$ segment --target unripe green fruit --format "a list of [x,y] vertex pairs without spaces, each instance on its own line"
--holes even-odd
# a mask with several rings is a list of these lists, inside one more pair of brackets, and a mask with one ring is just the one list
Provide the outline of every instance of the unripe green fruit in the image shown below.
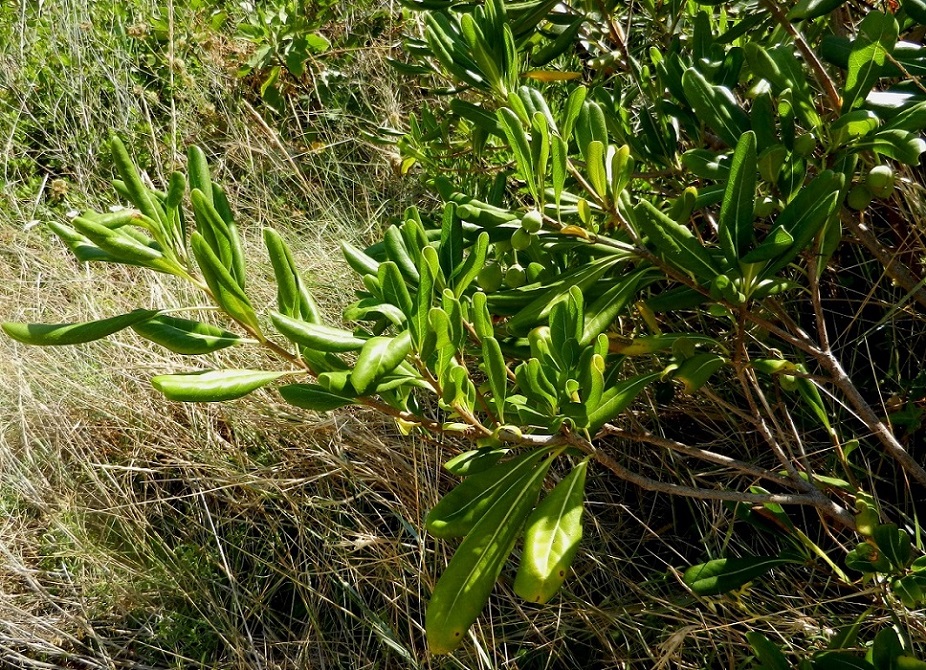
[[512,264],[506,271],[504,277],[504,282],[507,287],[512,288],[518,288],[524,285],[526,281],[526,273],[523,267],[518,264]]
[[521,220],[521,228],[529,233],[536,233],[540,231],[542,227],[542,221],[543,223],[542,215],[538,210],[534,209],[526,213]]
[[511,244],[514,249],[518,251],[522,251],[527,249],[530,247],[532,240],[532,234],[523,228],[520,228],[515,231],[511,238]]
[[775,200],[767,196],[766,196],[756,202],[754,210],[754,216],[758,218],[763,218],[771,215],[774,210],[775,204]]
[[809,156],[814,150],[817,144],[816,137],[811,133],[807,133],[795,138],[794,145],[794,152],[798,155],[804,157]]
[[496,254],[503,253],[510,251],[511,247],[510,241],[503,239],[495,242],[495,248]]
[[498,264],[491,264],[483,267],[477,276],[477,283],[484,291],[489,293],[497,291],[501,288],[504,278],[504,274],[501,268]]
[[861,211],[868,207],[873,197],[872,193],[865,185],[857,184],[849,192],[846,199],[846,203],[852,210]]
[[786,391],[791,392],[797,390],[797,379],[795,375],[787,374],[783,374],[779,376],[779,382],[782,389]]
[[894,176],[893,171],[888,165],[878,165],[871,169],[865,179],[865,185],[875,197],[884,198],[890,196],[893,191],[894,185]]

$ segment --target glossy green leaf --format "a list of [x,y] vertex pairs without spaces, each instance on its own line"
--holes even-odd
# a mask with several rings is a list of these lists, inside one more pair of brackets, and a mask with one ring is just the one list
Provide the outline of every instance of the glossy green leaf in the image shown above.
[[589,420],[589,432],[593,435],[606,423],[610,421],[627,408],[630,404],[647,386],[658,378],[662,374],[657,372],[638,375],[622,381],[606,389],[602,394],[600,403],[597,409],[590,413]]
[[362,395],[374,387],[381,378],[395,370],[408,354],[411,348],[411,336],[409,331],[405,331],[397,337],[374,337],[366,341],[361,349],[352,374],[352,383],[357,393]]
[[278,390],[283,398],[288,404],[305,409],[321,412],[326,412],[355,403],[354,398],[348,395],[335,392],[315,384],[290,384],[292,385],[281,386]]
[[714,86],[696,69],[690,68],[684,72],[682,79],[685,95],[699,118],[723,141],[730,147],[734,147],[742,135],[750,129],[749,117],[728,88],[721,86]]
[[508,382],[508,373],[504,357],[500,346],[495,337],[483,337],[482,350],[485,370],[495,403],[497,417],[501,423],[505,423],[504,412],[504,404],[507,396]]
[[894,16],[873,10],[865,15],[858,28],[858,35],[853,42],[849,59],[842,108],[843,113],[847,112],[862,103],[879,77],[882,69],[893,49],[898,37],[898,26]]
[[259,321],[251,303],[244,291],[208,245],[205,239],[197,231],[191,237],[191,247],[204,278],[217,304],[234,318],[243,324],[250,327],[255,334],[260,332]]
[[856,148],[870,150],[887,157],[892,158],[908,165],[915,166],[919,164],[921,154],[926,150],[926,143],[918,133],[891,128],[879,131],[872,136],[859,143]]
[[308,348],[314,351],[333,352],[348,352],[360,350],[368,340],[357,337],[350,331],[292,318],[277,312],[271,312],[271,319],[278,331],[292,342]]
[[663,213],[648,201],[642,199],[634,209],[638,225],[663,258],[673,266],[703,281],[711,281],[720,271],[708,251],[687,227],[681,225]]
[[749,557],[716,559],[688,568],[683,575],[683,581],[693,591],[700,596],[716,595],[740,588],[749,582],[763,575],[776,567],[790,563],[800,563],[800,560],[786,556],[776,556],[768,557],[753,556]]
[[457,268],[463,260],[464,250],[464,240],[461,220],[456,214],[456,205],[451,202],[444,205],[441,230],[440,245],[438,249],[439,263],[441,271],[446,278],[452,278]]
[[222,402],[239,398],[252,392],[289,373],[285,372],[229,369],[213,370],[200,373],[159,375],[152,378],[152,386],[170,400],[185,402]]
[[495,466],[502,457],[510,451],[504,447],[481,447],[460,454],[444,464],[444,468],[452,474],[463,477],[468,477],[487,470]]
[[0,326],[9,337],[25,344],[41,346],[54,346],[75,345],[98,340],[156,316],[159,311],[138,309],[126,314],[90,322],[56,324],[3,322]]
[[529,516],[525,528],[524,548],[514,584],[515,593],[529,602],[545,603],[558,591],[577,552],[583,533],[582,522],[585,480],[588,464],[587,460],[577,465],[542,501]]
[[287,316],[311,323],[321,323],[322,319],[319,308],[304,282],[297,269],[290,249],[278,232],[270,228],[263,228],[263,237],[272,265],[277,287],[277,302],[279,312]]
[[395,306],[407,317],[412,316],[413,303],[402,274],[395,262],[389,260],[380,264],[377,277],[384,301]]
[[737,144],[731,163],[730,174],[724,194],[718,224],[718,233],[720,244],[729,262],[735,265],[738,259],[744,255],[753,238],[753,226],[757,169],[756,134],[750,131],[744,133]]
[[241,337],[231,332],[207,323],[164,315],[159,315],[132,325],[133,330],[142,337],[179,354],[190,355],[208,354],[239,343],[243,341]]
[[649,273],[645,270],[626,275],[615,280],[611,286],[586,308],[583,320],[584,326],[578,343],[583,346],[592,342],[599,334],[604,332],[634,299],[637,295],[639,286]]
[[727,363],[726,358],[718,354],[710,353],[699,353],[684,360],[674,372],[673,378],[683,383],[685,393],[691,394],[701,388],[709,379],[715,373]]
[[360,275],[377,275],[379,266],[379,262],[364,252],[358,249],[351,244],[342,240],[340,244],[343,254],[349,266]]
[[516,457],[469,476],[442,497],[425,517],[425,527],[431,535],[442,538],[463,537],[467,535],[490,507],[496,495],[531,471],[545,454],[546,450],[540,449],[523,453]]
[[811,666],[813,670],[876,670],[874,666],[863,658],[854,655],[847,652],[835,651],[826,651],[814,656],[811,662]]
[[550,458],[523,476],[501,488],[492,500],[491,504],[460,545],[435,587],[427,608],[425,626],[429,648],[434,653],[448,653],[459,646],[466,632],[481,612],[528,515],[536,502],[545,475],[550,463]]
[[812,19],[827,15],[839,7],[847,2],[847,0],[799,0],[795,6],[788,12],[787,16],[789,20],[803,20]]
[[453,279],[454,289],[454,295],[458,298],[462,296],[464,292],[484,267],[489,249],[490,237],[487,232],[483,231],[478,236],[465,259],[459,266]]
[[113,158],[116,169],[124,184],[128,195],[134,206],[150,219],[165,226],[165,218],[163,210],[141,181],[138,171],[125,146],[117,136],[113,135],[110,139],[109,144],[110,151]]
[[922,25],[926,25],[926,0],[901,0],[901,5],[903,9],[911,19]]
[[516,113],[509,108],[503,106],[497,113],[500,124],[511,147],[519,174],[528,186],[528,189],[536,200],[538,196],[537,182],[531,158],[530,142],[521,120]]

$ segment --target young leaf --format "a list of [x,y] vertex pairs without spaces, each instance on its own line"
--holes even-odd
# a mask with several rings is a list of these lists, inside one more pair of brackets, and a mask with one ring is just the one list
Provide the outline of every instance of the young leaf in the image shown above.
[[435,587],[427,608],[425,626],[429,648],[434,653],[448,653],[461,644],[464,635],[482,610],[529,513],[536,501],[551,459],[547,460],[522,477],[505,485],[494,497],[489,507],[462,542]]
[[636,376],[618,383],[603,392],[599,406],[589,416],[589,432],[593,435],[606,423],[622,412],[648,385],[660,376],[660,371]]
[[718,233],[720,244],[729,262],[735,266],[739,258],[743,256],[752,241],[757,167],[756,134],[750,131],[743,134],[736,147],[731,164],[730,173],[721,207],[718,225]]
[[260,333],[260,328],[258,318],[247,296],[241,287],[215,254],[201,234],[195,231],[191,237],[191,247],[204,278],[217,304],[230,315],[241,323],[250,327],[254,333]]
[[526,523],[524,548],[514,584],[514,592],[529,602],[545,603],[558,591],[577,552],[583,532],[582,525],[585,480],[588,464],[587,459],[575,467],[532,512]]
[[508,382],[507,369],[500,345],[494,336],[483,338],[482,348],[485,370],[495,403],[497,417],[501,423],[504,423],[504,405],[507,394]]
[[292,254],[288,246],[279,234],[271,228],[263,228],[263,236],[272,265],[277,286],[277,301],[279,312],[288,317],[299,319],[306,322],[319,324],[322,320],[320,312],[314,299],[305,284],[296,268]]
[[445,204],[442,220],[440,243],[438,251],[440,270],[448,280],[453,276],[455,271],[462,261],[464,241],[462,226],[462,222],[456,213],[456,205],[452,202]]
[[530,143],[519,116],[508,107],[502,107],[497,113],[499,121],[505,133],[514,155],[519,174],[526,183],[531,194],[535,200],[539,200],[534,168],[531,159]]
[[231,332],[207,323],[164,315],[160,315],[131,325],[132,329],[140,336],[168,349],[173,352],[185,355],[198,355],[211,353],[242,342],[242,338]]
[[117,171],[122,179],[130,200],[143,214],[153,221],[158,223],[162,226],[166,224],[164,212],[146,187],[142,183],[136,167],[129,155],[124,144],[117,136],[113,135],[110,139],[109,146]]
[[151,382],[154,388],[163,394],[170,400],[185,402],[222,402],[242,397],[288,373],[247,370],[225,369],[221,370],[212,370],[200,373],[159,375],[152,378]]
[[0,326],[7,335],[21,343],[40,346],[54,346],[75,345],[97,340],[156,316],[159,311],[138,309],[126,314],[95,321],[79,323],[52,324],[3,322]]

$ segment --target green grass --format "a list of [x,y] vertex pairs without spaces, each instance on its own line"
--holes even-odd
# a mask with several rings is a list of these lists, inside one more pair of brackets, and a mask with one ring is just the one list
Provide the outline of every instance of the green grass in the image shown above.
[[[30,349],[0,337],[0,662],[10,667],[247,668],[743,668],[750,653],[744,634],[758,629],[790,651],[819,648],[834,628],[849,624],[868,609],[872,594],[847,593],[820,570],[781,570],[743,594],[699,600],[685,591],[677,570],[703,558],[770,548],[770,540],[737,524],[725,508],[649,494],[601,474],[590,483],[586,540],[563,593],[545,608],[522,603],[512,596],[510,567],[463,650],[448,658],[428,656],[422,628],[427,595],[452,552],[449,544],[423,535],[421,519],[454,480],[439,467],[460,445],[400,436],[393,425],[368,412],[345,411],[322,417],[295,412],[265,392],[219,407],[167,403],[147,382],[157,372],[188,369],[192,364],[125,332],[105,342],[64,349]],[[183,9],[137,0],[121,6],[94,0],[48,0],[41,5],[4,3],[0,16],[0,315],[3,320],[88,321],[142,306],[169,307],[190,302],[188,290],[169,278],[140,279],[135,269],[78,265],[39,222],[114,203],[106,182],[112,168],[100,150],[110,131],[125,137],[155,184],[181,162],[187,142],[202,144],[230,194],[245,238],[254,303],[272,302],[271,270],[261,251],[260,227],[273,224],[289,241],[312,289],[333,321],[351,297],[354,281],[336,250],[338,240],[368,241],[394,214],[426,196],[412,179],[395,175],[393,149],[372,143],[361,133],[379,125],[398,126],[419,101],[413,88],[387,67],[404,28],[398,13],[377,7],[343,10],[330,36],[366,30],[370,39],[323,66],[341,70],[349,83],[326,100],[300,95],[295,82],[290,113],[279,116],[262,105],[253,80],[234,77],[249,48],[234,36],[235,13],[222,24],[211,24],[214,6],[204,1]],[[864,622],[860,640],[893,623],[888,606],[875,606]],[[922,187],[912,183],[906,193],[922,250]],[[264,359],[247,349],[214,355],[215,361],[255,366]],[[697,430],[735,450],[744,438],[724,435],[706,417]],[[926,640],[922,616],[901,623]],[[651,466],[676,466],[661,456],[643,455]],[[705,415],[704,407],[691,406],[688,416]]]

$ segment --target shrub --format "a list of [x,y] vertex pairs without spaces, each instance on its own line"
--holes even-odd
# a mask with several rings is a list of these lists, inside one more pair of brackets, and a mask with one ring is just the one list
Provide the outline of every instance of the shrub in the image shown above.
[[[543,604],[560,589],[583,533],[583,483],[606,472],[645,489],[735,504],[734,513],[753,522],[771,518],[788,549],[777,554],[717,558],[687,569],[683,581],[697,595],[733,590],[778,566],[822,560],[839,580],[853,581],[784,510],[806,505],[841,533],[857,531],[864,541],[846,559],[847,569],[883,576],[899,608],[921,605],[926,582],[904,526],[916,528],[908,497],[873,498],[876,479],[895,480],[921,492],[926,471],[904,442],[901,426],[917,427],[924,384],[915,358],[897,346],[866,362],[852,351],[868,338],[843,305],[862,311],[871,294],[890,306],[871,329],[900,316],[901,304],[926,305],[912,259],[892,250],[868,225],[882,210],[869,197],[898,198],[917,187],[911,171],[925,149],[926,103],[914,85],[926,54],[899,37],[920,27],[915,1],[893,14],[867,8],[860,17],[844,2],[675,2],[602,5],[490,0],[483,7],[423,2],[423,38],[407,42],[413,62],[395,66],[451,93],[445,106],[423,109],[400,144],[405,172],[418,171],[444,203],[433,212],[409,207],[378,243],[364,250],[343,244],[346,260],[364,286],[343,316],[353,327],[325,324],[281,237],[269,228],[263,234],[278,286],[277,308],[261,314],[246,291],[247,264],[228,202],[198,148],[190,148],[187,173],[174,172],[164,193],[143,184],[123,144],[115,138],[109,143],[120,178],[113,185],[133,208],[48,224],[82,261],[124,263],[176,276],[198,287],[226,318],[220,326],[150,309],[83,324],[2,324],[8,335],[32,345],[79,344],[126,329],[180,354],[203,356],[229,346],[257,345],[269,352],[266,370],[217,369],[155,376],[151,383],[171,401],[227,402],[272,384],[290,405],[321,413],[359,404],[391,416],[402,430],[466,437],[473,447],[445,465],[464,480],[431,510],[424,525],[435,537],[463,539],[432,593],[425,620],[429,643],[435,653],[454,650],[476,619],[520,536],[525,539],[513,590],[526,600]],[[736,435],[737,453],[696,444],[708,412],[713,430]],[[885,418],[876,401],[885,392],[910,403],[906,415]],[[915,318],[902,326],[912,349],[923,344],[923,327]],[[540,499],[553,462],[565,475]],[[688,425],[657,424],[659,416],[685,416]],[[900,288],[879,285],[882,272]]]

